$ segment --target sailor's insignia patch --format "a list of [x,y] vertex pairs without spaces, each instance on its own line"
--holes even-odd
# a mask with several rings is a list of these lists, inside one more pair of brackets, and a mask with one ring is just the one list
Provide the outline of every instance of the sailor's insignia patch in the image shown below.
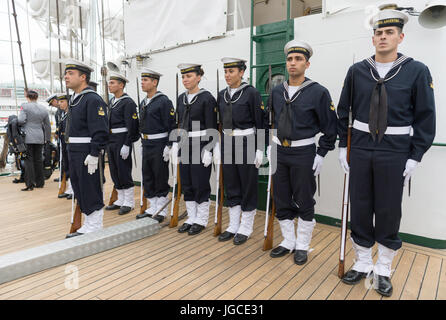
[[265,108],[263,101],[262,102],[260,107],[263,111]]
[[105,116],[105,113],[102,107],[103,106],[101,106],[98,111],[98,115],[101,116]]
[[173,116],[174,116],[175,112],[173,108],[172,108],[170,112],[170,115]]
[[132,118],[136,120],[137,119],[137,115],[135,112],[132,116]]
[[431,88],[434,89],[433,82],[431,82],[430,85]]
[[335,111],[335,107],[333,102],[331,102],[330,109],[333,111]]
[[214,107],[214,113],[217,113],[217,107]]

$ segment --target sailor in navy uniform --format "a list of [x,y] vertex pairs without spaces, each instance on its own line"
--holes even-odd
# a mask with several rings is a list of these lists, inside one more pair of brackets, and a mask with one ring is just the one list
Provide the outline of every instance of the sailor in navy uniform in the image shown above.
[[[221,148],[224,186],[229,212],[229,227],[218,237],[219,241],[227,241],[233,238],[233,244],[238,245],[244,243],[252,233],[257,204],[258,169],[262,163],[265,146],[265,129],[267,128],[266,113],[259,91],[252,86],[242,81],[243,74],[246,69],[246,60],[235,58],[223,58],[225,77],[228,87],[219,92],[217,101],[219,108],[220,118],[223,124],[223,140]],[[260,131],[260,136],[264,138],[257,138]]]
[[[209,181],[211,173],[212,151],[207,145],[209,138],[203,138],[209,134],[208,129],[217,129],[217,104],[215,99],[210,92],[198,86],[204,73],[201,65],[195,64],[181,64],[177,66],[181,70],[183,85],[187,90],[178,97],[177,108],[179,123],[179,127],[184,130],[188,137],[188,148],[181,150],[181,157],[186,163],[180,163],[180,167],[181,185],[188,215],[188,219],[185,222],[177,231],[181,233],[188,232],[189,235],[194,235],[200,233],[208,224],[211,187]],[[194,153],[197,157],[193,157]]]
[[59,122],[58,133],[60,137],[61,151],[61,171],[65,174],[66,182],[66,191],[62,194],[58,195],[58,198],[63,198],[72,199],[73,193],[71,182],[69,178],[70,177],[69,172],[69,162],[68,157],[67,144],[65,141],[66,123],[68,107],[68,101],[70,97],[63,93],[57,95],[56,98],[59,105],[59,108],[62,112]]
[[[54,115],[55,119],[55,125],[56,129],[55,132],[55,136],[57,140],[57,147],[56,162],[60,162],[60,139],[58,129],[59,131],[59,124],[60,118],[63,112],[60,110],[59,105],[57,98],[57,94],[53,94],[47,98],[46,101],[50,107],[55,107],[56,111]],[[55,178],[54,181],[57,182],[59,181],[59,178]]]
[[[270,256],[274,258],[283,256],[294,251],[294,262],[300,266],[307,261],[313,230],[316,223],[314,216],[316,181],[315,177],[320,173],[325,155],[334,148],[337,135],[337,118],[334,105],[327,89],[318,83],[306,77],[305,73],[311,64],[309,60],[313,53],[311,46],[303,41],[291,40],[285,45],[286,65],[289,76],[289,80],[273,88],[268,104],[274,115],[274,126],[277,130],[277,135],[273,135],[272,142],[277,145],[277,169],[273,176],[274,190],[274,199],[276,207],[276,214],[284,240],[279,245],[271,251]],[[317,148],[315,135],[322,133],[319,139]],[[271,145],[266,153],[271,160]],[[294,221],[297,217],[297,237]]]
[[144,192],[145,197],[149,200],[150,206],[145,212],[136,216],[137,219],[149,217],[160,211],[154,218],[159,222],[164,221],[167,211],[168,195],[170,187],[168,183],[169,173],[168,165],[171,142],[169,142],[169,135],[175,126],[175,110],[171,101],[168,97],[157,89],[161,75],[160,73],[147,69],[143,69],[141,73],[141,84],[142,90],[148,94],[141,102],[139,108],[141,140],[143,149],[142,164],[142,176]]
[[68,155],[70,166],[70,177],[75,197],[78,201],[81,211],[84,215],[84,221],[82,227],[74,233],[67,235],[68,238],[103,229],[103,194],[98,164],[108,141],[109,132],[107,121],[107,105],[99,95],[87,85],[89,81],[92,68],[84,63],[74,60],[66,61],[65,76],[66,86],[75,92],[70,98],[65,137],[68,142]]
[[119,209],[119,215],[128,214],[134,207],[134,184],[132,176],[132,144],[139,139],[139,122],[135,103],[130,96],[123,91],[128,80],[121,74],[114,72],[110,72],[108,86],[109,90],[114,96],[109,102],[108,122],[110,133],[108,148],[109,169],[116,190],[118,194],[118,198],[112,205],[105,208],[107,210]]
[[[339,159],[343,169],[350,172],[351,236],[356,257],[355,265],[343,277],[344,283],[355,284],[373,271],[374,285],[377,292],[385,296],[392,295],[392,285],[390,281],[392,261],[402,244],[398,234],[402,212],[401,208],[403,188],[413,174],[416,167],[433,142],[435,134],[435,107],[432,78],[426,65],[398,52],[398,46],[403,40],[402,28],[409,18],[404,12],[386,9],[376,14],[371,21],[374,31],[372,40],[375,47],[375,55],[355,64],[348,70],[338,107],[339,122],[338,126],[340,154]],[[351,105],[353,124],[351,141],[350,164],[346,160],[347,130]],[[378,241],[378,259],[374,266],[372,259],[372,247]]]

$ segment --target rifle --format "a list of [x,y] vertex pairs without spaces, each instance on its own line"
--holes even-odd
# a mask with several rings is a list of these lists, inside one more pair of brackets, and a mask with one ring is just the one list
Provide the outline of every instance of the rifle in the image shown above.
[[58,195],[59,195],[63,194],[66,190],[66,173],[64,172],[62,176],[63,176],[61,181],[59,182],[60,186],[59,188]]
[[75,232],[79,229],[81,228],[81,211],[80,206],[77,202],[75,210],[74,209],[73,211],[74,207],[75,196],[73,196],[72,201],[72,210],[71,221],[70,234]]
[[[174,165],[173,180],[173,189],[172,196],[175,196],[175,180],[177,180],[178,187],[177,188],[177,195],[174,203],[171,207],[171,217],[169,227],[172,228],[177,226],[178,225],[179,203],[179,202],[181,198],[181,181],[179,171],[180,171],[179,162],[180,161],[176,161],[178,162],[175,167]],[[179,128],[178,104],[178,72],[176,75],[176,119],[178,127]]]
[[114,185],[111,195],[110,196],[110,197],[108,205],[110,206],[113,205],[114,202],[118,200],[118,194],[116,189]]
[[[143,164],[142,166],[143,158],[143,152],[142,141],[141,143],[141,176],[140,203],[140,214],[143,214],[147,208],[147,199],[144,195],[143,176]],[[136,77],[137,91],[138,108],[140,108],[140,103],[139,82],[138,77]],[[136,156],[134,154],[135,161],[135,165],[136,163]],[[132,151],[135,151],[134,147]],[[138,116],[141,118],[141,115]]]
[[[214,232],[214,236],[217,236],[221,234],[222,222],[222,211],[224,200],[224,189],[223,180],[222,165],[220,160],[220,164],[217,165],[216,172],[216,206],[214,224],[215,222]],[[222,136],[222,123],[221,123],[218,110],[217,111],[217,121],[219,128],[219,132],[221,138]],[[219,72],[217,68],[217,97],[219,93]],[[221,140],[220,143],[224,143]],[[220,191],[220,196],[219,194]]]
[[[340,251],[338,273],[338,277],[341,278],[344,276],[345,254],[347,231],[349,204],[350,193],[349,184],[349,172],[344,174],[343,202],[342,207],[341,236]],[[352,67],[352,74],[350,90],[350,97],[349,120],[347,135],[347,161],[349,164],[351,144],[352,122],[353,122],[352,115],[352,105],[353,83],[353,66]],[[353,59],[353,64],[354,66],[354,57]]]
[[[273,199],[273,193],[272,170],[272,164],[269,162],[268,182],[267,191],[267,197],[265,223],[264,236],[263,251],[272,249],[273,242],[274,222],[275,214],[276,212],[275,203]],[[272,130],[274,128],[273,113],[271,103],[268,107],[269,117],[269,124]],[[269,77],[270,97],[272,90],[271,85],[272,83],[271,78],[272,76],[271,65],[269,65]],[[272,202],[271,215],[268,215],[270,201],[270,197],[272,198]]]

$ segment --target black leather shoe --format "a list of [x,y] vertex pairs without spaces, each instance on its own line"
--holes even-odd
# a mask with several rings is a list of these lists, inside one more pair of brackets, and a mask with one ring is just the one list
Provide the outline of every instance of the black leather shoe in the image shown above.
[[248,238],[248,236],[241,234],[237,234],[234,236],[233,243],[235,245],[240,245],[246,242]]
[[22,191],[31,191],[35,188],[32,186],[28,187],[27,187],[23,189],[20,190]]
[[56,178],[52,181],[56,182],[59,182],[59,178]]
[[114,204],[111,205],[107,206],[106,205],[105,210],[114,210],[119,209],[122,207]]
[[35,188],[42,188],[45,186],[43,185],[36,185]]
[[190,230],[188,229],[190,229],[192,225],[187,223],[183,223],[183,224],[179,229],[178,227],[178,232],[180,233],[184,233],[188,231]]
[[139,214],[136,216],[136,219],[140,219],[148,217],[152,217],[152,215],[148,213],[144,212],[145,213]]
[[69,196],[69,194],[65,193],[63,193],[59,195],[58,194],[58,198],[65,198]]
[[223,233],[219,235],[218,240],[221,242],[227,241],[231,239],[235,236],[235,235],[236,234],[227,231],[223,232]]
[[366,278],[367,274],[368,273],[363,272],[359,272],[354,270],[350,270],[343,276],[342,281],[345,283],[350,285],[354,285],[358,283],[364,278]]
[[271,250],[270,255],[270,257],[275,258],[281,257],[285,255],[293,252],[295,250],[290,250],[284,247],[280,246],[277,247]]
[[204,228],[205,230],[205,227],[201,225],[197,224],[194,223],[190,228],[188,231],[188,235],[194,235],[199,234]]
[[74,197],[73,196],[72,194],[67,194],[69,195],[65,198],[68,200],[70,200]]
[[24,183],[25,181],[23,179],[19,179],[16,178],[11,182],[16,183]]
[[294,262],[298,265],[302,265],[306,263],[307,261],[307,251],[305,250],[296,250],[294,254]]
[[376,283],[375,284],[375,290],[380,294],[384,296],[389,297],[392,295],[393,289],[391,282],[389,277],[378,275],[376,276],[378,277],[373,280],[378,282]]
[[164,221],[165,217],[166,216],[159,215],[159,214],[153,217],[152,218],[160,223]]
[[127,206],[122,206],[120,209],[119,213],[117,214],[122,215],[124,215],[128,213],[132,210],[132,208]]
[[78,236],[83,235],[83,233],[75,232],[73,233],[69,233],[71,234],[66,235],[66,239]]

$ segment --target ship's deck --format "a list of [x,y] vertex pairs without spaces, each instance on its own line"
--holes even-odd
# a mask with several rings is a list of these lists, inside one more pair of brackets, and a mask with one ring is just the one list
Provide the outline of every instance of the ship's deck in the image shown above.
[[[264,212],[257,212],[253,236],[242,246],[234,246],[231,241],[222,243],[213,237],[213,206],[212,202],[209,227],[196,237],[178,233],[176,229],[162,228],[158,234],[132,243],[6,283],[0,285],[0,299],[214,299],[356,299],[374,300],[383,298],[363,282],[355,286],[344,285],[337,276],[340,228],[318,224],[315,229],[311,246],[315,249],[309,256],[309,261],[303,266],[294,265],[292,255],[275,259],[269,258],[269,252],[262,251],[264,219]],[[0,177],[0,196],[2,207],[0,214],[0,255],[63,239],[68,231],[71,212],[71,201],[57,198],[58,183],[53,182],[56,171],[43,188],[29,192],[20,192],[24,185],[11,183],[13,177]],[[390,299],[446,299],[446,251],[430,249],[405,243],[394,260],[392,280],[394,292]],[[117,215],[117,211],[104,211],[104,227],[134,220],[139,209],[123,216]],[[78,268],[79,289],[66,289],[65,283],[74,267]],[[353,260],[353,251],[348,240],[346,270],[351,267]],[[279,227],[276,220],[274,244],[278,244],[281,240]],[[108,199],[112,186],[108,174],[104,193]],[[227,209],[225,209],[223,227],[227,226]],[[139,187],[135,187],[135,200],[139,197]],[[376,246],[373,254],[376,260]],[[180,210],[184,210],[184,202]]]

